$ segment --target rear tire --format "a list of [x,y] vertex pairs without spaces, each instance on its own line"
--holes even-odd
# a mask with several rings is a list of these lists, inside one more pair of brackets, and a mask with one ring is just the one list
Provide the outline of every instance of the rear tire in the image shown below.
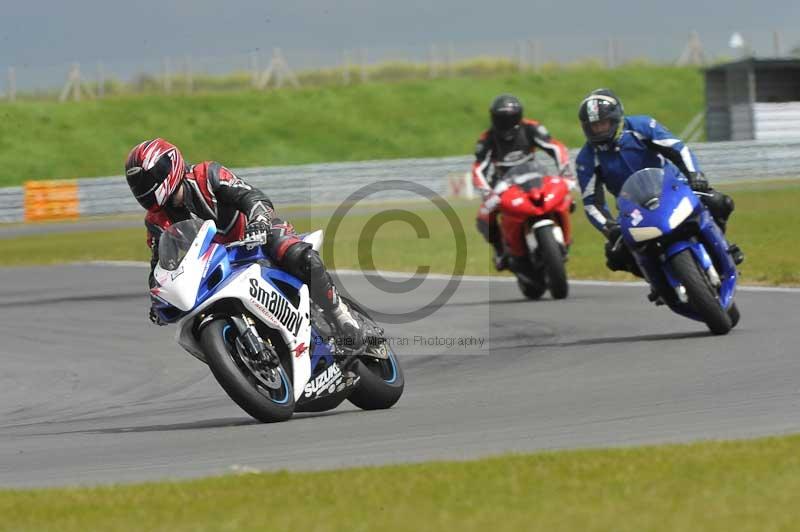
[[355,361],[351,368],[360,378],[358,385],[348,398],[351,403],[364,410],[372,410],[387,409],[393,406],[400,398],[404,389],[404,376],[401,368],[397,361],[391,348],[387,344],[387,349],[389,353],[389,359],[378,359],[367,357],[360,358]]
[[536,237],[538,244],[538,252],[543,265],[546,278],[546,284],[551,294],[554,299],[563,299],[568,296],[569,288],[562,247],[556,239],[553,232],[553,226],[549,225],[541,227],[536,230]]
[[547,290],[546,284],[542,283],[535,283],[531,284],[518,278],[518,286],[521,291],[526,298],[533,300],[539,300]]
[[289,378],[283,368],[279,368],[286,395],[279,402],[258,391],[258,381],[247,367],[239,360],[239,356],[226,340],[225,335],[228,324],[223,318],[212,322],[202,330],[200,341],[207,362],[215,378],[231,399],[253,418],[266,423],[285,421],[291,417],[295,408],[293,389]]
[[686,291],[690,305],[701,317],[712,333],[719,335],[727,334],[732,329],[732,320],[727,311],[721,307],[716,291],[711,284],[706,275],[697,263],[691,250],[686,249],[669,259],[674,274],[684,287]]
[[[391,408],[400,398],[404,390],[404,375],[401,367],[390,345],[386,342],[385,347],[389,358],[383,359],[366,356],[360,357],[354,361],[350,369],[356,373],[360,378],[358,385],[348,397],[349,402],[364,410],[377,410]],[[369,314],[361,305],[349,299],[343,298],[351,310],[361,315],[362,321],[368,321],[374,323]]]

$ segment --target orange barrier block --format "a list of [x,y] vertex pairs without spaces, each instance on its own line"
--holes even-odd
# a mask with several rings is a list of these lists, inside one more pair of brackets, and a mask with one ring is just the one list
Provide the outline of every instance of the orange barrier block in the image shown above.
[[39,221],[52,220],[75,219],[79,217],[79,201],[77,180],[59,180],[57,181],[29,181],[24,183],[24,215],[25,221]]

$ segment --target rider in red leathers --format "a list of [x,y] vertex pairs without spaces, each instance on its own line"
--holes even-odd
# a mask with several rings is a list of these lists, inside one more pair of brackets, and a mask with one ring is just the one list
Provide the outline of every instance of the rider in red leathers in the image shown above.
[[[276,217],[273,204],[264,193],[250,185],[217,162],[203,162],[187,166],[178,148],[161,138],[141,142],[130,151],[125,166],[127,182],[135,198],[146,211],[145,222],[148,234],[147,243],[152,252],[150,282],[151,289],[155,284],[152,271],[158,262],[158,242],[163,231],[173,223],[195,217],[205,220],[215,220],[218,230],[215,242],[225,243],[252,238],[265,242],[270,257],[276,264],[308,285],[311,298],[323,311],[345,341],[357,348],[363,343],[363,334],[358,322],[341,299],[318,253],[297,236],[291,224]],[[161,324],[156,312],[151,308],[150,317],[153,322]]]
[[523,118],[523,107],[517,98],[509,94],[502,94],[494,99],[490,107],[491,127],[482,134],[477,143],[475,153],[476,159],[472,169],[473,186],[484,196],[477,218],[477,229],[493,247],[495,267],[500,271],[508,267],[508,258],[504,250],[499,227],[497,221],[497,208],[499,204],[499,198],[492,190],[498,178],[502,176],[508,167],[513,166],[532,158],[537,148],[544,150],[553,158],[560,175],[571,175],[571,168],[568,151],[563,143],[551,137],[546,128],[537,121]]

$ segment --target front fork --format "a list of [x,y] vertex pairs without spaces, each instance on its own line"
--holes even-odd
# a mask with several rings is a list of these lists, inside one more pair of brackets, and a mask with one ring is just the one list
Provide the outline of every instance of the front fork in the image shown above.
[[237,336],[235,340],[235,346],[241,355],[257,363],[261,363],[270,368],[277,368],[280,364],[280,360],[277,353],[271,345],[263,340],[256,329],[255,324],[252,318],[245,313],[240,316],[230,316],[230,321],[237,332]]

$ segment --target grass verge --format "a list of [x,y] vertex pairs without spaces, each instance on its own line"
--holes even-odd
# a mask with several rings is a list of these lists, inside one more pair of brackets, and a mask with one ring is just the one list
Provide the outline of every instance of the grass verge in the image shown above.
[[[398,220],[397,210],[386,210],[349,216],[342,223],[336,235],[326,230],[325,260],[328,265],[337,268],[396,270],[413,272],[419,267],[429,267],[432,272],[453,272],[457,251],[456,238],[447,218],[429,204],[392,205],[392,208],[412,211],[421,218],[426,229],[420,236],[407,222]],[[739,185],[720,188],[735,197],[737,208],[730,225],[729,238],[739,244],[748,256],[740,268],[743,283],[800,285],[800,262],[797,251],[799,241],[796,230],[800,223],[800,212],[795,208],[800,200],[800,182],[782,182],[763,185]],[[149,253],[144,244],[144,229],[125,229],[112,231],[35,235],[1,240],[0,265],[7,266],[99,260],[149,260]],[[610,272],[604,267],[603,238],[589,224],[579,208],[573,216],[575,228],[574,244],[571,250],[568,271],[572,278],[597,279],[629,279],[627,275]],[[466,251],[465,273],[477,275],[495,274],[489,259],[490,250],[475,229],[476,203],[452,202],[464,236]],[[303,215],[304,210],[294,210],[287,216],[300,231],[329,227],[329,218]],[[369,225],[378,228],[371,237],[364,229]]]
[[566,451],[507,456],[468,462],[428,463],[307,473],[260,473],[182,482],[168,482],[122,486],[14,491],[0,490],[0,530],[116,531],[291,530],[335,531],[404,530],[517,531],[521,530],[640,531],[702,530],[707,531],[795,531],[800,518],[797,494],[800,489],[800,435],[744,441],[699,443],[605,450]]
[[500,92],[513,92],[521,98],[529,115],[542,121],[555,136],[576,147],[582,138],[576,115],[578,103],[587,92],[600,86],[612,86],[624,101],[627,112],[652,114],[678,133],[702,107],[702,74],[696,69],[641,65],[608,70],[590,66],[548,70],[538,74],[498,74],[491,77],[443,79],[394,83],[382,82],[344,87],[285,89],[263,92],[200,93],[193,95],[153,95],[112,97],[104,100],[73,102],[22,101],[0,105],[0,186],[18,185],[24,180],[119,175],[127,152],[135,143],[160,135],[178,144],[189,161],[215,159],[231,167],[311,163],[315,162],[470,154],[481,131],[487,126],[489,102]]

